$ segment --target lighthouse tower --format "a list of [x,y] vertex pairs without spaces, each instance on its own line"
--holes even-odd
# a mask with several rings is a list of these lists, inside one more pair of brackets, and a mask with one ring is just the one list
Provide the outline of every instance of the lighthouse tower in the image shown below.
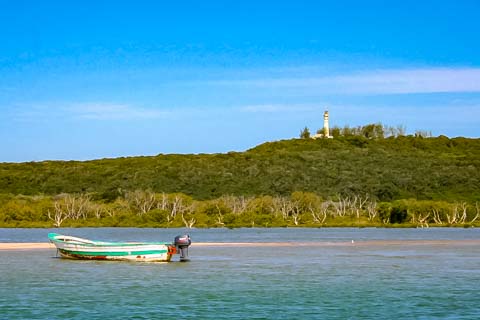
[[329,130],[329,118],[328,111],[325,111],[324,114],[324,128],[323,132],[324,136],[325,137],[329,138],[330,137]]
[[324,138],[332,138],[334,137],[330,135],[329,126],[329,115],[328,111],[325,111],[324,114],[324,123],[323,130],[318,130],[316,134],[312,136],[313,139]]
[[330,135],[329,128],[329,116],[328,111],[325,111],[324,114],[324,124],[323,133],[323,137],[328,138],[332,138],[334,137]]

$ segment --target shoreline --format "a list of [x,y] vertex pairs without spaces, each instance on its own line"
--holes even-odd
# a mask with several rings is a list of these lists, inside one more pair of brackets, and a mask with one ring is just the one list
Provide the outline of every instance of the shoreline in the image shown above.
[[[353,241],[331,242],[326,241],[308,242],[198,242],[190,244],[193,247],[280,247],[309,246],[320,247],[343,246],[359,247],[372,246],[390,246],[407,245],[412,246],[435,245],[439,246],[458,245],[467,246],[480,245],[480,240],[373,240],[357,241],[351,240]],[[6,243],[0,243],[0,251],[32,250],[45,249],[55,249],[55,246],[51,243],[46,242],[24,243],[4,242]]]

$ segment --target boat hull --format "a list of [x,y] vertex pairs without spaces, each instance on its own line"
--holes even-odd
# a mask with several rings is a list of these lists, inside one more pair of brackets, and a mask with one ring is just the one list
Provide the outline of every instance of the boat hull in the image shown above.
[[62,258],[71,259],[96,260],[105,260],[128,261],[153,262],[170,262],[172,255],[164,253],[154,254],[130,254],[126,253],[121,255],[114,255],[102,253],[88,254],[75,252],[64,250],[59,249],[59,253]]
[[146,262],[169,262],[173,254],[177,253],[174,245],[167,243],[112,243],[95,241],[79,238],[53,234],[48,238],[54,243],[58,250],[60,257],[70,259],[95,260],[137,261]]

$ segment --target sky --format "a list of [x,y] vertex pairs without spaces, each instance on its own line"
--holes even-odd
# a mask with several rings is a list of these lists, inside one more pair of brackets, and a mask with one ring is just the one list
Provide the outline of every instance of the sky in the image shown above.
[[323,111],[329,110],[330,126],[355,126],[377,123],[390,126],[403,126],[409,134],[420,130],[450,137],[480,138],[480,1],[301,1],[252,1],[248,0],[236,1],[44,1],[0,0],[0,162],[19,162],[53,160],[82,160],[177,153],[220,153],[246,150],[264,142],[297,137],[306,125],[312,133],[323,126]]

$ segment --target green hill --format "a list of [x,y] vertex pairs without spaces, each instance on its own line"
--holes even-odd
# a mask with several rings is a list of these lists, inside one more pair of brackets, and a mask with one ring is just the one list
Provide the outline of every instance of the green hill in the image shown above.
[[212,199],[225,195],[289,195],[295,191],[309,191],[326,198],[338,194],[368,194],[382,201],[411,198],[456,201],[480,201],[480,139],[455,138],[451,139],[445,137],[427,138],[408,136],[373,140],[358,136],[330,139],[297,139],[266,143],[244,152],[233,152],[222,154],[181,155],[177,154],[84,161],[52,161],[21,163],[0,163],[0,193],[18,195],[54,195],[62,193],[87,193],[94,194],[95,199],[114,200],[120,191],[141,190],[170,193],[181,192],[199,200]]

